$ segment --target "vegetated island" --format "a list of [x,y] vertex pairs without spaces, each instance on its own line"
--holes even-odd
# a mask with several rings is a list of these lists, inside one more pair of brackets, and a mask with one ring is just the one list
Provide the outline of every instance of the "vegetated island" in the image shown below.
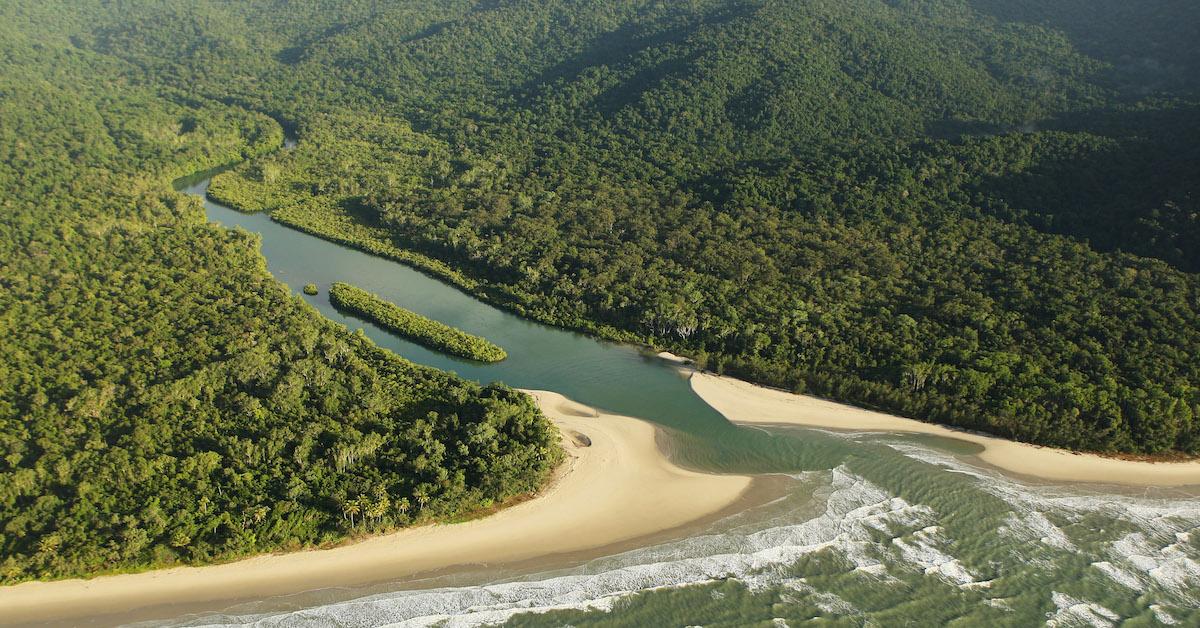
[[330,299],[334,306],[367,319],[389,330],[426,347],[465,358],[485,362],[499,362],[508,356],[503,348],[481,337],[470,334],[391,303],[374,294],[352,285],[336,281],[329,289]]

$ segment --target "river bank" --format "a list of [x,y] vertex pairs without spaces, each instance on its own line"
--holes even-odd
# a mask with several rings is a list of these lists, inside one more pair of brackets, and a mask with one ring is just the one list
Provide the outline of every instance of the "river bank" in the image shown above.
[[[502,591],[512,608],[556,605],[720,576],[757,575],[764,556],[799,556],[823,547],[854,564],[904,577],[915,567],[920,574],[947,564],[960,584],[968,572],[999,572],[1009,603],[1022,607],[1019,624],[1044,621],[1049,587],[1117,608],[1130,604],[1130,589],[1120,583],[1114,592],[1077,591],[1079,554],[1103,568],[1119,565],[1121,582],[1161,579],[1177,572],[1156,567],[1191,549],[1179,546],[1175,533],[1190,530],[1198,515],[1189,497],[1130,501],[1128,490],[1109,487],[1046,487],[1069,497],[1047,500],[1040,488],[999,477],[983,482],[935,464],[915,464],[908,452],[863,442],[868,456],[857,455],[857,441],[810,430],[732,429],[728,419],[694,393],[686,376],[639,347],[611,343],[527,320],[481,302],[464,291],[392,261],[296,231],[262,214],[245,214],[204,201],[210,220],[259,233],[270,273],[287,285],[327,284],[348,279],[398,305],[491,340],[508,350],[509,358],[493,365],[461,360],[403,340],[368,322],[341,313],[322,295],[297,294],[329,319],[364,331],[374,342],[411,360],[481,382],[502,381],[519,388],[557,391],[572,399],[622,415],[649,419],[673,436],[659,443],[686,467],[735,474],[766,470],[785,474],[760,478],[732,505],[679,528],[602,547],[517,561],[456,566],[417,578],[390,578],[366,590],[356,584],[359,574],[306,594],[266,599],[245,593],[242,606],[226,600],[153,609],[154,617],[174,617],[211,608],[228,608],[238,615],[284,610],[277,623],[364,625],[363,616],[388,624],[400,614],[443,615],[467,612]],[[977,599],[983,589],[955,587],[956,594],[929,598],[929,604],[912,606],[913,579],[892,588],[872,579],[866,605],[878,609],[880,596],[905,610],[899,616],[927,621],[945,611],[948,598],[967,610],[954,616],[983,625],[1016,621]],[[733,517],[744,528],[731,534],[715,521],[771,499],[783,483],[782,499],[748,517]],[[832,582],[820,594],[862,599],[855,577]],[[894,542],[875,543],[879,529],[860,523],[896,515]],[[1087,530],[1053,528],[1052,521],[1075,521],[1086,515]],[[952,447],[973,464],[976,445]],[[569,576],[543,576],[563,566],[572,566]],[[1178,605],[1176,597],[1142,597],[1137,598]],[[1187,578],[1184,586],[1166,580],[1171,591],[1194,588]],[[702,491],[683,489],[674,494],[702,498]],[[203,197],[204,181],[186,189]],[[662,610],[662,617],[682,618],[677,609]],[[725,583],[721,594],[736,594],[737,585]],[[779,515],[796,524],[777,529]],[[121,616],[122,622],[152,617],[147,610],[142,617]],[[527,575],[530,579],[518,584],[509,579]],[[670,538],[669,550],[654,549]],[[549,626],[570,622],[547,619]],[[654,490],[648,481],[637,490]],[[812,564],[798,568],[813,574]],[[768,535],[754,531],[768,525]]]
[[1200,485],[1200,461],[1176,462],[1147,462],[1104,457],[1018,442],[960,429],[895,416],[812,397],[759,386],[734,378],[694,370],[689,379],[694,392],[731,421],[739,424],[792,425],[840,430],[920,433],[970,442],[984,448],[977,456],[983,462],[1006,471],[1052,481],[1100,483],[1158,487]]
[[219,602],[263,598],[317,589],[404,579],[462,566],[516,563],[553,555],[584,553],[601,554],[624,543],[651,537],[713,517],[733,507],[743,508],[755,480],[749,476],[705,474],[682,469],[670,462],[655,442],[660,429],[640,420],[598,412],[552,392],[528,391],[560,429],[568,457],[552,484],[536,497],[484,518],[458,524],[428,526],[405,530],[329,549],[262,556],[226,564],[201,567],[182,567],[138,573],[49,582],[31,582],[0,588],[0,623],[60,621],[108,615],[116,622],[142,618],[134,610],[167,605],[176,610],[223,606]]

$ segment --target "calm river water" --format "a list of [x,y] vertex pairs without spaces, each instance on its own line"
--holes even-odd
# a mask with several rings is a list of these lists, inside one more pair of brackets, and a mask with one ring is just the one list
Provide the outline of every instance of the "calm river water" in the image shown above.
[[[846,626],[959,625],[965,626],[1094,625],[1200,625],[1200,489],[1139,491],[1094,485],[1041,485],[1008,477],[974,461],[971,446],[943,439],[887,434],[840,434],[816,430],[736,428],[692,393],[685,379],[667,363],[629,347],[534,323],[493,307],[407,267],[286,228],[263,214],[246,215],[206,201],[209,220],[259,233],[271,273],[298,293],[305,283],[317,283],[322,293],[303,297],[329,319],[363,330],[376,342],[409,359],[485,382],[498,380],[515,387],[554,390],[590,406],[653,421],[668,429],[671,456],[687,466],[713,470],[785,474],[792,477],[785,497],[706,525],[686,538],[560,567],[554,571],[485,570],[432,581],[314,592],[284,600],[268,600],[214,614],[179,618],[174,624],[475,626],[506,622],[517,626],[612,625],[647,626],[799,626],[816,620]],[[506,349],[510,358],[493,366],[459,360],[404,341],[368,323],[342,315],[328,303],[326,289],[333,280],[353,283],[411,310],[490,339]],[[188,193],[204,195],[207,179],[186,186]]]

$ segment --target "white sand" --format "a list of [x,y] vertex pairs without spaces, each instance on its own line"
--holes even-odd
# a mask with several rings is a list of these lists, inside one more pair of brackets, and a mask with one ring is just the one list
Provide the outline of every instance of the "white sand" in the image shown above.
[[509,563],[557,554],[595,549],[667,531],[712,515],[736,503],[752,484],[749,476],[703,474],[682,469],[669,462],[655,443],[656,428],[646,422],[614,415],[602,415],[552,392],[529,391],[562,431],[569,458],[556,481],[539,496],[485,518],[461,524],[430,526],[402,531],[331,549],[262,556],[226,564],[195,568],[185,567],[83,580],[25,583],[0,589],[0,623],[54,620],[123,613],[147,606],[215,602],[266,597],[327,587],[370,583],[464,565]]
[[1138,486],[1167,486],[1200,485],[1200,461],[1176,462],[1150,462],[1125,460],[1032,445],[867,410],[816,398],[758,386],[733,378],[697,372],[691,376],[692,389],[703,399],[733,422],[747,424],[784,424],[858,431],[901,432],[930,434],[975,443],[985,448],[978,456],[982,461],[1004,470],[1054,481],[1109,483]]
[[663,351],[656,354],[656,357],[665,361],[670,362],[682,366],[693,364],[691,359],[668,352]]

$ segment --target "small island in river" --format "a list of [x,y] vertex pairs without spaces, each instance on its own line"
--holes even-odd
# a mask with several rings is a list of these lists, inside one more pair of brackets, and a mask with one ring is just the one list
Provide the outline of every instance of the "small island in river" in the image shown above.
[[335,307],[364,318],[412,341],[435,350],[483,362],[497,362],[505,359],[507,355],[503,348],[481,337],[470,334],[396,305],[358,287],[337,281],[330,287],[329,294],[331,301]]

